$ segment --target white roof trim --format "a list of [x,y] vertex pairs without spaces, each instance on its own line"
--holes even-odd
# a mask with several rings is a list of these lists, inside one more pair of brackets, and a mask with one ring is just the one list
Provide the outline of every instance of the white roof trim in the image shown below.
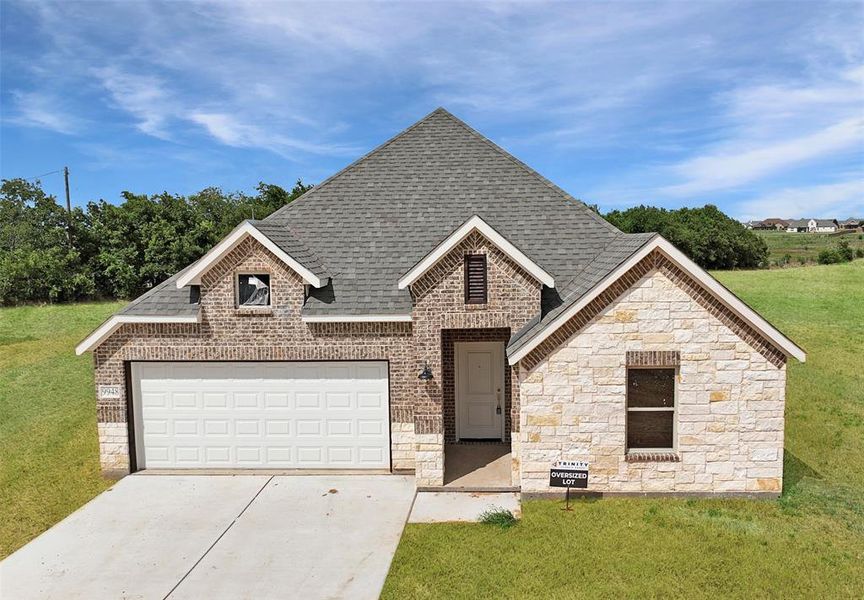
[[413,283],[433,267],[436,263],[474,230],[478,231],[533,277],[548,287],[553,288],[555,284],[552,276],[529,258],[525,254],[479,217],[475,214],[428,254],[398,281],[398,289],[404,289]]
[[206,272],[244,240],[247,235],[254,238],[298,274],[302,277],[304,281],[317,288],[322,287],[326,283],[305,267],[286,253],[270,239],[247,221],[244,221],[227,236],[184,272],[176,281],[177,289],[182,288],[190,284],[200,284],[202,275]]
[[200,312],[197,316],[157,316],[135,315],[115,315],[111,317],[79,344],[75,349],[76,355],[81,355],[86,352],[94,349],[98,346],[124,324],[129,323],[195,323],[200,322]]
[[731,310],[786,354],[802,362],[806,362],[806,353],[798,346],[778,330],[669,242],[658,235],[612,272],[568,309],[557,317],[532,339],[509,356],[509,362],[512,366],[521,360],[604,291],[610,285],[654,250],[659,250],[677,266],[711,292]]
[[306,323],[327,323],[350,322],[411,322],[413,317],[409,314],[407,315],[311,315],[303,316],[302,321]]

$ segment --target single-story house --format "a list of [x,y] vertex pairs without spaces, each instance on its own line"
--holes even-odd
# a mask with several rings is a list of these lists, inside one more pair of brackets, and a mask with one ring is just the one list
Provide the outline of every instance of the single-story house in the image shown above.
[[775,229],[774,225],[770,224],[765,221],[748,221],[745,225],[746,228],[750,230],[773,230]]
[[857,229],[862,226],[862,223],[864,223],[864,219],[850,218],[845,220],[838,223],[838,228],[846,230],[853,230]]
[[776,218],[769,218],[762,221],[765,225],[768,225],[770,229],[773,229],[781,231],[785,231],[788,225],[788,220],[784,219]]
[[838,227],[837,221],[833,219],[814,219],[804,219],[790,220],[787,225],[786,232],[832,233],[837,231]]
[[438,109],[265,219],[245,221],[196,262],[128,304],[78,345],[77,353],[93,352],[102,468],[120,474],[146,469],[267,469],[414,472],[418,487],[442,486],[448,451],[479,452],[489,441],[507,445],[512,474],[507,483],[526,492],[549,492],[549,470],[557,460],[588,462],[588,489],[600,492],[743,493],[777,494],[781,490],[787,359],[806,360],[803,350],[659,234],[623,234],[599,215],[443,109]]

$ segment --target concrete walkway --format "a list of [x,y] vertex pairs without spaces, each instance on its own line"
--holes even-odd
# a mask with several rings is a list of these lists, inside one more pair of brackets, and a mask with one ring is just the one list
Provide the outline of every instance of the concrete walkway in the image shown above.
[[506,488],[512,485],[511,475],[512,465],[511,448],[510,444],[457,444],[445,445],[445,487],[452,488]]
[[494,493],[478,492],[431,491],[429,492],[418,492],[409,519],[409,523],[464,522],[476,522],[482,513],[493,508],[502,508],[511,512],[517,517],[521,517],[521,505],[518,493],[512,492]]
[[124,479],[72,515],[0,563],[0,598],[28,599],[125,598],[158,599],[171,598],[378,598],[414,497],[414,481],[409,477],[386,475],[302,476],[158,476],[136,475]]

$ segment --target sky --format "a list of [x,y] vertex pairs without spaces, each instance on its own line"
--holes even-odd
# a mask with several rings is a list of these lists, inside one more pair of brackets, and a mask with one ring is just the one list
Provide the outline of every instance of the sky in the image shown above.
[[864,216],[864,2],[599,2],[531,3],[369,2],[28,2],[1,0],[0,13],[0,178],[40,178],[47,192],[63,198],[62,166],[70,167],[73,205],[95,200],[121,201],[121,192],[190,194],[209,186],[251,193],[259,181],[290,187],[294,181],[319,182],[441,105],[576,197],[607,210],[647,204],[671,208],[714,204],[736,218]]

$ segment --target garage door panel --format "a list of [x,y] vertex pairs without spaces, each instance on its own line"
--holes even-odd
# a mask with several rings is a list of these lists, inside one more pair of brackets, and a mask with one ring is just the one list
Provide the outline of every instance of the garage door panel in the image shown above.
[[359,409],[381,409],[385,404],[384,395],[379,392],[369,393],[357,392],[357,404]]
[[133,363],[136,421],[142,425],[136,434],[144,468],[389,468],[389,407],[386,363],[349,362],[340,363]]
[[289,393],[284,392],[264,392],[264,407],[272,409],[285,408],[290,408],[291,406]]

